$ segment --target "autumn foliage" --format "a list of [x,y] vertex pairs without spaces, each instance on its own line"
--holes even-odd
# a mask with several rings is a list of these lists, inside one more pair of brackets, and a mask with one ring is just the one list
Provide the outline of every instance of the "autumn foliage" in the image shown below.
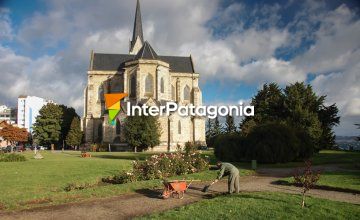
[[5,126],[1,129],[0,130],[0,137],[1,137],[5,140],[9,141],[11,144],[15,144],[17,142],[27,142],[28,140],[29,134],[25,128],[21,128],[13,126],[9,124],[5,124]]

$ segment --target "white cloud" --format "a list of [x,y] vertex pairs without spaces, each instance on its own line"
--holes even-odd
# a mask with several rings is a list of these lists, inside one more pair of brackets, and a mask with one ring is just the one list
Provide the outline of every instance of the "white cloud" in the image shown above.
[[[295,15],[294,21],[284,27],[277,26],[281,18],[279,11],[284,5],[258,5],[251,11],[242,3],[233,3],[223,10],[219,10],[219,0],[175,0],[171,1],[153,0],[151,1],[141,1],[143,24],[145,37],[159,54],[170,55],[192,55],[195,62],[195,70],[201,74],[201,80],[213,79],[239,81],[258,86],[266,82],[276,82],[282,85],[297,81],[304,81],[308,72],[316,73],[316,77],[312,84],[318,93],[328,95],[327,102],[337,102],[345,121],[359,116],[359,89],[360,31],[360,20],[345,4],[332,11],[326,11],[323,2],[307,2],[302,10]],[[20,25],[15,39],[27,54],[40,51],[46,54],[47,48],[55,48],[65,42],[65,46],[54,54],[32,58],[17,54],[11,49],[0,45],[0,61],[2,79],[8,80],[12,84],[1,82],[0,98],[4,100],[13,99],[23,92],[41,96],[45,95],[60,103],[71,105],[81,114],[83,102],[83,89],[86,83],[86,73],[89,62],[89,54],[92,49],[98,52],[117,53],[127,53],[132,30],[135,5],[134,1],[120,1],[116,0],[88,2],[84,0],[70,1],[61,1],[53,0],[45,2],[47,11],[43,13],[35,13]],[[283,47],[297,48],[305,38],[315,41],[309,50],[291,60],[282,60],[275,57],[276,50]],[[0,19],[0,36],[11,40],[14,36],[7,10],[2,9]],[[245,29],[245,22],[235,20],[234,16],[243,16],[254,23]],[[220,28],[225,34],[214,32],[209,26]],[[317,31],[312,26],[317,23],[321,26]],[[295,26],[297,31],[291,31]]]
[[11,22],[9,16],[9,10],[4,8],[1,8],[0,6],[0,38],[2,39],[6,39],[11,40],[13,37],[13,31],[11,26]]

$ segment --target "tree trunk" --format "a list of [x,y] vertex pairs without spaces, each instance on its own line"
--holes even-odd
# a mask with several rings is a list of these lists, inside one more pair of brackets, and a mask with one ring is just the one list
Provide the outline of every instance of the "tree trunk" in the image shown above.
[[302,208],[304,208],[305,204],[305,190],[302,195]]

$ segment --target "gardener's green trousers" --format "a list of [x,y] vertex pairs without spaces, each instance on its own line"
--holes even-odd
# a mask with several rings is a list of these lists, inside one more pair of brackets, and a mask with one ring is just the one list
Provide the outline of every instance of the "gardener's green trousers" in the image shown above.
[[239,172],[233,172],[229,175],[228,184],[228,191],[230,194],[236,192],[234,193],[239,193],[239,184],[240,186],[239,179]]

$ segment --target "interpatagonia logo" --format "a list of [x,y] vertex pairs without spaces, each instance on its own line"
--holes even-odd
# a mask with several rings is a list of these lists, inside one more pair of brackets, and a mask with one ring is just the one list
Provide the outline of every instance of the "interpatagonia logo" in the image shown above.
[[121,109],[121,106],[120,101],[125,97],[129,95],[126,93],[114,93],[112,94],[104,94],[105,100],[106,109],[108,110],[108,116],[109,114],[108,121],[109,119],[109,124],[114,125],[115,125],[115,119]]

